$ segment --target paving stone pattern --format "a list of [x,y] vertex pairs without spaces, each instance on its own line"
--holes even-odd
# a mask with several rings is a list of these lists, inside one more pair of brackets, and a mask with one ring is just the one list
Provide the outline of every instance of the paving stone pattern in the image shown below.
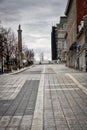
[[[70,78],[63,74],[59,73],[57,74],[52,74],[54,75],[46,74],[45,77],[45,81],[44,98],[44,130],[87,130],[87,97],[73,82]],[[46,73],[48,73],[49,69],[46,69]]]
[[[63,65],[36,65],[35,67],[13,76],[7,75],[0,76],[0,130],[87,130],[87,97],[86,93],[81,90],[83,86],[87,92],[87,73],[79,72],[79,71],[68,68]],[[82,86],[81,88],[80,86],[66,74],[69,74],[75,78]]]
[[83,78],[83,73],[78,73],[80,74],[75,73],[77,74],[72,74],[73,78],[74,76],[76,80],[77,79],[86,89],[87,87],[87,73],[84,73],[84,77]]
[[23,130],[21,129],[27,130],[31,127],[32,119],[34,112],[36,101],[37,93],[39,84],[39,80],[32,80],[34,81],[30,80],[31,81],[27,80],[16,97],[14,100],[0,100],[0,118],[1,116],[0,125],[0,130],[2,129],[2,128],[7,130],[14,129],[18,129]]

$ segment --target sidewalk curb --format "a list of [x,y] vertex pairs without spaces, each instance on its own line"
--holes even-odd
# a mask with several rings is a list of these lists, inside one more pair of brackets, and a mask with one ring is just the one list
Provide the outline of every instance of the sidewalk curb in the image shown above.
[[36,65],[31,65],[33,66],[30,66],[26,68],[24,68],[15,72],[9,73],[10,75],[14,75],[20,73],[29,69],[30,69]]

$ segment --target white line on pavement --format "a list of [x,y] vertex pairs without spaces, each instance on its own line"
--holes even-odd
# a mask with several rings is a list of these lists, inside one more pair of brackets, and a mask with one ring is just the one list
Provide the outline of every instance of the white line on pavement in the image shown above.
[[74,91],[75,90],[79,90],[79,88],[60,88],[56,89],[44,89],[47,91],[51,90],[52,91],[56,91],[56,90],[58,91],[65,90],[63,91],[72,90]]
[[80,82],[76,80],[71,74],[67,73],[66,75],[70,77],[77,86],[87,95],[87,88],[86,88],[80,83],[78,83]]
[[[41,74],[41,77],[39,86],[37,98],[36,103],[34,114],[32,125],[31,130],[43,130],[43,94],[44,80],[44,76],[45,75]],[[45,72],[45,65],[44,68],[43,72]]]
[[[75,86],[75,83],[65,84],[60,84],[62,83],[58,84],[50,84],[50,86],[71,86],[69,85],[74,86]],[[49,84],[44,85],[47,86],[49,86]]]
[[87,85],[87,83],[82,83],[80,84]]

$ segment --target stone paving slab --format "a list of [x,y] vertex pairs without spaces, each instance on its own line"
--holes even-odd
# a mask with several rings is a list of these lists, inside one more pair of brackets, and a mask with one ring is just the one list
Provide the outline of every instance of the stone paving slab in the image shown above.
[[[35,129],[39,130],[43,130],[43,94],[44,80],[44,75],[42,74],[41,77],[39,87],[37,99],[36,106],[35,108],[33,120],[31,130],[37,130]],[[45,72],[45,67],[43,71],[42,73],[43,73]]]
[[[82,85],[85,83],[81,84],[81,82],[80,82],[74,78],[71,74],[65,74],[68,76],[74,81],[72,82],[76,82],[75,83],[87,96],[87,88]],[[86,80],[85,79],[85,81],[86,81]]]
[[[54,73],[56,74],[51,75],[46,73],[45,78],[45,87],[44,94],[45,92],[44,98],[45,96],[44,111],[44,130],[51,129],[51,128],[57,130],[55,129],[62,130],[83,130],[87,129],[87,123],[84,121],[87,121],[87,112],[86,114],[87,108],[87,99],[85,102],[84,99],[87,98],[87,97],[83,92],[73,80],[65,75],[67,72],[66,68],[64,68],[66,71],[65,70],[63,75],[63,71],[54,71],[54,67],[52,65]],[[47,122],[50,118],[50,121],[47,123]],[[49,128],[50,124],[52,126]],[[49,71],[49,69],[45,70],[48,71]],[[82,118],[83,120],[83,125],[82,122]],[[45,126],[46,123],[48,126]],[[76,71],[72,74],[76,73]],[[49,122],[51,121],[52,119],[52,122]],[[46,111],[46,115],[45,113]],[[71,71],[72,73],[72,70]]]
[[[66,68],[64,65],[40,65],[34,67],[30,70],[27,70],[23,72],[16,75],[10,75],[10,76],[6,78],[6,75],[0,76],[0,130],[87,130],[87,95],[82,90],[85,86],[86,89],[86,82],[87,74],[71,69]],[[73,79],[66,75],[67,73],[74,77],[77,81],[82,87],[82,89],[79,86]]]
[[[0,107],[1,105],[0,110],[0,130],[3,129],[8,129],[6,130],[14,129],[12,130],[16,129],[15,130],[21,129],[20,130],[28,128],[29,129],[31,125],[32,121],[32,115],[33,117],[36,101],[37,93],[39,84],[39,80],[26,80],[23,86],[20,88],[18,93],[17,93],[15,98],[14,99],[8,98],[8,100],[4,100],[4,98],[3,96],[1,101],[0,99]],[[4,91],[8,92],[9,85],[8,83],[8,87],[6,86],[7,89]],[[9,88],[9,91],[12,91],[12,89],[10,90]],[[13,92],[15,93],[15,89]],[[17,86],[16,89],[18,89]],[[17,83],[16,85],[18,85]],[[25,123],[26,122],[28,123]]]

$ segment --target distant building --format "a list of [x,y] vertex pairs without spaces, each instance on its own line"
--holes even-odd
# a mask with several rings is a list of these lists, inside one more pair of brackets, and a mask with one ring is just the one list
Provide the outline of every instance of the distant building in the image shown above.
[[52,26],[51,39],[51,46],[52,58],[53,62],[55,60],[57,60],[57,27],[53,26]]
[[[68,52],[67,55],[67,66],[69,66],[75,68],[81,69],[85,71],[86,71],[87,66],[86,61],[87,63],[86,58],[86,48],[84,48],[84,45],[87,41],[85,41],[85,31],[82,30],[85,30],[83,22],[83,18],[87,13],[87,0],[68,0],[67,6],[66,9],[65,14],[67,17],[67,31],[66,35],[67,47]],[[84,27],[81,27],[82,26]]]
[[44,55],[42,51],[40,54],[40,62],[43,62],[44,60]]
[[65,62],[66,60],[66,50],[67,52],[66,47],[66,39],[65,41],[66,27],[67,17],[63,16],[61,18],[60,16],[60,21],[58,25],[57,23],[57,36],[58,34],[57,38],[58,36],[57,43],[57,60],[58,58],[61,62]]

